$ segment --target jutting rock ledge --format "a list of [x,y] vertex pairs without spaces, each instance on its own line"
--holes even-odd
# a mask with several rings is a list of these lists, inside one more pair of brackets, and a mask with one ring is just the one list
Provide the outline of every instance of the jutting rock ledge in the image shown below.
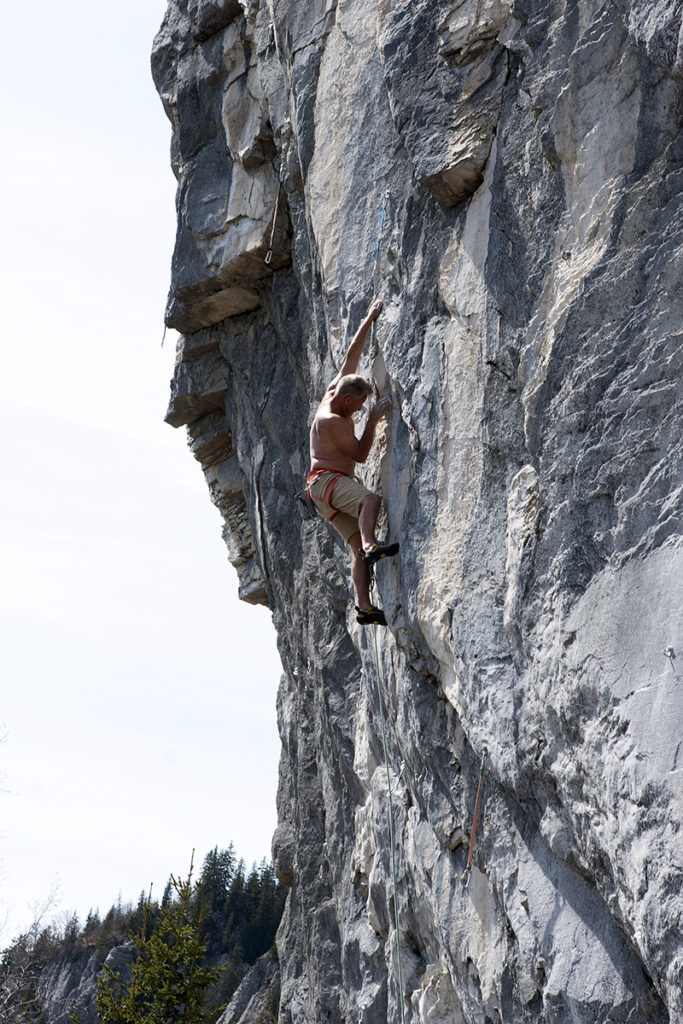
[[[154,79],[171,123],[179,221],[166,322],[181,332],[167,421],[183,425],[220,511],[242,598],[271,608],[283,666],[278,708],[282,749],[274,855],[281,878],[291,889],[279,936],[282,1024],[398,1022],[397,938],[403,957],[405,1019],[412,1024],[683,1022],[683,777],[681,468],[681,5],[631,0],[171,0],[152,53]],[[400,557],[377,568],[380,599],[391,625],[380,636],[395,812],[399,933],[395,929],[384,765],[371,634],[355,624],[347,557],[323,524],[300,521],[292,501],[307,468],[307,433],[312,413],[374,293],[386,303],[362,370],[393,403],[384,436],[363,472],[385,497],[387,533],[401,541]],[[471,880],[461,884],[483,748],[489,757]]]

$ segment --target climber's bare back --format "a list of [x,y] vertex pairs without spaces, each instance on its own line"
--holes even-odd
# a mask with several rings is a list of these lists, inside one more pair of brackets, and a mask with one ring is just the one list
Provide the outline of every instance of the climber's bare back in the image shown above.
[[353,412],[358,411],[364,403],[366,396],[361,396],[351,401],[352,411],[346,416],[333,412],[331,408],[336,380],[327,391],[316,413],[310,432],[310,449],[311,469],[328,469],[350,475],[354,474],[359,452],[359,444],[354,432]]

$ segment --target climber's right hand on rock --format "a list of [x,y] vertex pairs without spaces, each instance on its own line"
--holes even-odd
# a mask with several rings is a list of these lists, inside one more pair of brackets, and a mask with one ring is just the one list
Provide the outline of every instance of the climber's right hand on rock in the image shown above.
[[369,310],[367,315],[366,320],[370,323],[377,319],[383,307],[383,301],[378,299],[372,305]]
[[370,417],[376,422],[378,421],[387,414],[391,407],[391,403],[389,397],[384,397],[377,402],[370,410]]

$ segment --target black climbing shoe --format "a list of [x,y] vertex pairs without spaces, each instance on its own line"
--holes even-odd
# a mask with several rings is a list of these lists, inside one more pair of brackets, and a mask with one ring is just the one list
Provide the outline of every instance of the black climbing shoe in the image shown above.
[[383,611],[372,606],[366,610],[362,610],[357,606],[355,606],[357,614],[357,622],[362,625],[379,625],[386,626],[387,622]]
[[391,544],[376,544],[371,548],[362,552],[363,558],[369,569],[379,560],[383,558],[393,556],[397,554],[399,550],[399,543],[396,542]]

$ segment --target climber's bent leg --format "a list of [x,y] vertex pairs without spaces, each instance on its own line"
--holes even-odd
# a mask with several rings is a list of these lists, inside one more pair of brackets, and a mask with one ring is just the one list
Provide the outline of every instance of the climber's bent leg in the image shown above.
[[357,622],[362,625],[379,625],[386,626],[387,622],[383,611],[372,605],[369,592],[370,584],[370,573],[363,552],[360,532],[356,531],[349,539],[348,543],[352,550],[352,559],[351,572],[358,602],[356,606]]
[[370,582],[369,571],[362,554],[362,542],[360,533],[358,529],[347,541],[352,550],[351,575],[357,597],[358,608],[362,611],[368,611],[372,606],[369,591]]
[[358,518],[359,528],[362,540],[362,545],[363,549],[367,550],[371,548],[377,543],[375,535],[375,531],[377,519],[381,503],[381,499],[379,495],[372,493],[368,493],[360,503],[359,507]]

